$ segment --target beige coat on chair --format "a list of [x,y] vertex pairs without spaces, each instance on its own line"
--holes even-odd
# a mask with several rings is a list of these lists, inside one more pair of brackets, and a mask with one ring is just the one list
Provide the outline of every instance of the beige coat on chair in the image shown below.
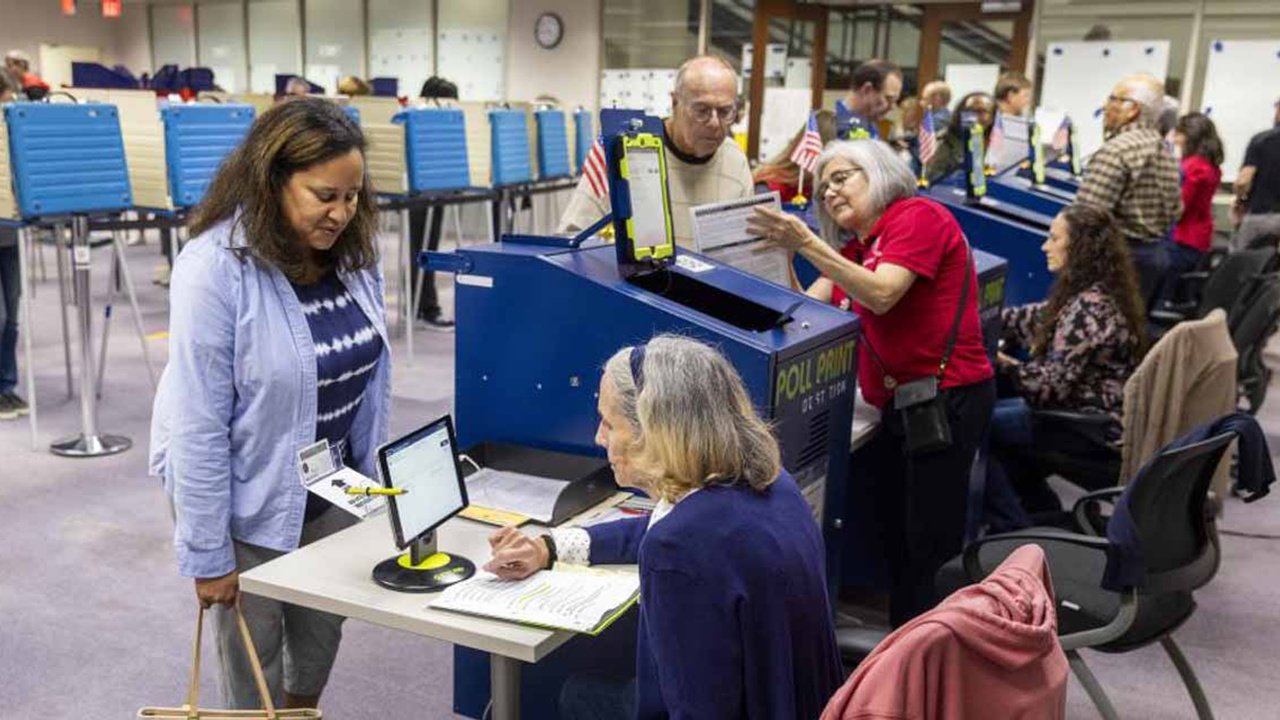
[[[1182,322],[1175,326],[1151,349],[1125,385],[1122,463],[1119,481],[1123,484],[1165,445],[1194,428],[1235,411],[1237,400],[1237,355],[1228,330],[1225,311],[1215,310],[1201,320]],[[1224,460],[1211,487],[1219,497],[1225,497],[1229,481],[1229,460]]]

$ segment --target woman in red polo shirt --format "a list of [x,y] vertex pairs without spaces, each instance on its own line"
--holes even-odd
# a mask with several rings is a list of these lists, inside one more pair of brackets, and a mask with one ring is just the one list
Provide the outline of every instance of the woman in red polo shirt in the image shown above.
[[[765,209],[757,210],[751,228],[777,246],[802,254],[823,273],[808,290],[808,295],[853,311],[861,317],[863,338],[859,360],[859,384],[867,401],[884,410],[885,428],[866,448],[876,472],[876,511],[882,545],[888,556],[891,578],[891,620],[896,627],[936,604],[932,580],[939,567],[963,550],[969,476],[973,458],[990,422],[995,396],[993,369],[984,348],[978,312],[978,285],[967,242],[955,219],[939,203],[915,195],[916,181],[907,165],[883,142],[863,140],[832,143],[819,158],[815,174],[820,181],[818,215],[823,237],[815,236],[800,219]],[[951,435],[950,447],[925,453],[907,453],[900,412],[894,409],[894,388],[932,376],[938,377]],[[939,377],[939,368],[954,327],[954,348]]]

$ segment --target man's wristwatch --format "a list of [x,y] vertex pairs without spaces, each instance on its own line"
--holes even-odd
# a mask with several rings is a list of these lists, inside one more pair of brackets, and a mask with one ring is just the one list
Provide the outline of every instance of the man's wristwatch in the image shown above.
[[548,558],[544,569],[549,569],[553,568],[557,560],[557,550],[554,538],[551,534],[543,534],[542,538],[548,551]]

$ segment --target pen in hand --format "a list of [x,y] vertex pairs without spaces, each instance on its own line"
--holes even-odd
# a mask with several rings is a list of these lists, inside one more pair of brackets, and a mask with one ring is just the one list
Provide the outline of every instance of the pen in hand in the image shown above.
[[404,488],[359,487],[346,487],[345,492],[349,495],[373,495],[386,496],[403,495],[408,493],[408,489]]

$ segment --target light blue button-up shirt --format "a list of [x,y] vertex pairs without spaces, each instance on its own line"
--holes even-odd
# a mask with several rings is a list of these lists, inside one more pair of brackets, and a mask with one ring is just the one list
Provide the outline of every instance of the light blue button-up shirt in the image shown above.
[[[223,576],[237,567],[232,539],[285,552],[298,548],[307,496],[297,469],[297,452],[316,439],[317,369],[312,335],[293,288],[280,270],[252,258],[244,246],[242,227],[227,220],[193,240],[178,257],[171,277],[169,355],[152,410],[150,473],[162,478],[176,510],[175,547],[181,575],[202,578]],[[383,339],[384,349],[348,436],[353,460],[358,471],[374,477],[377,447],[386,441],[389,427],[390,369],[381,273],[377,269],[339,274],[342,281]]]

